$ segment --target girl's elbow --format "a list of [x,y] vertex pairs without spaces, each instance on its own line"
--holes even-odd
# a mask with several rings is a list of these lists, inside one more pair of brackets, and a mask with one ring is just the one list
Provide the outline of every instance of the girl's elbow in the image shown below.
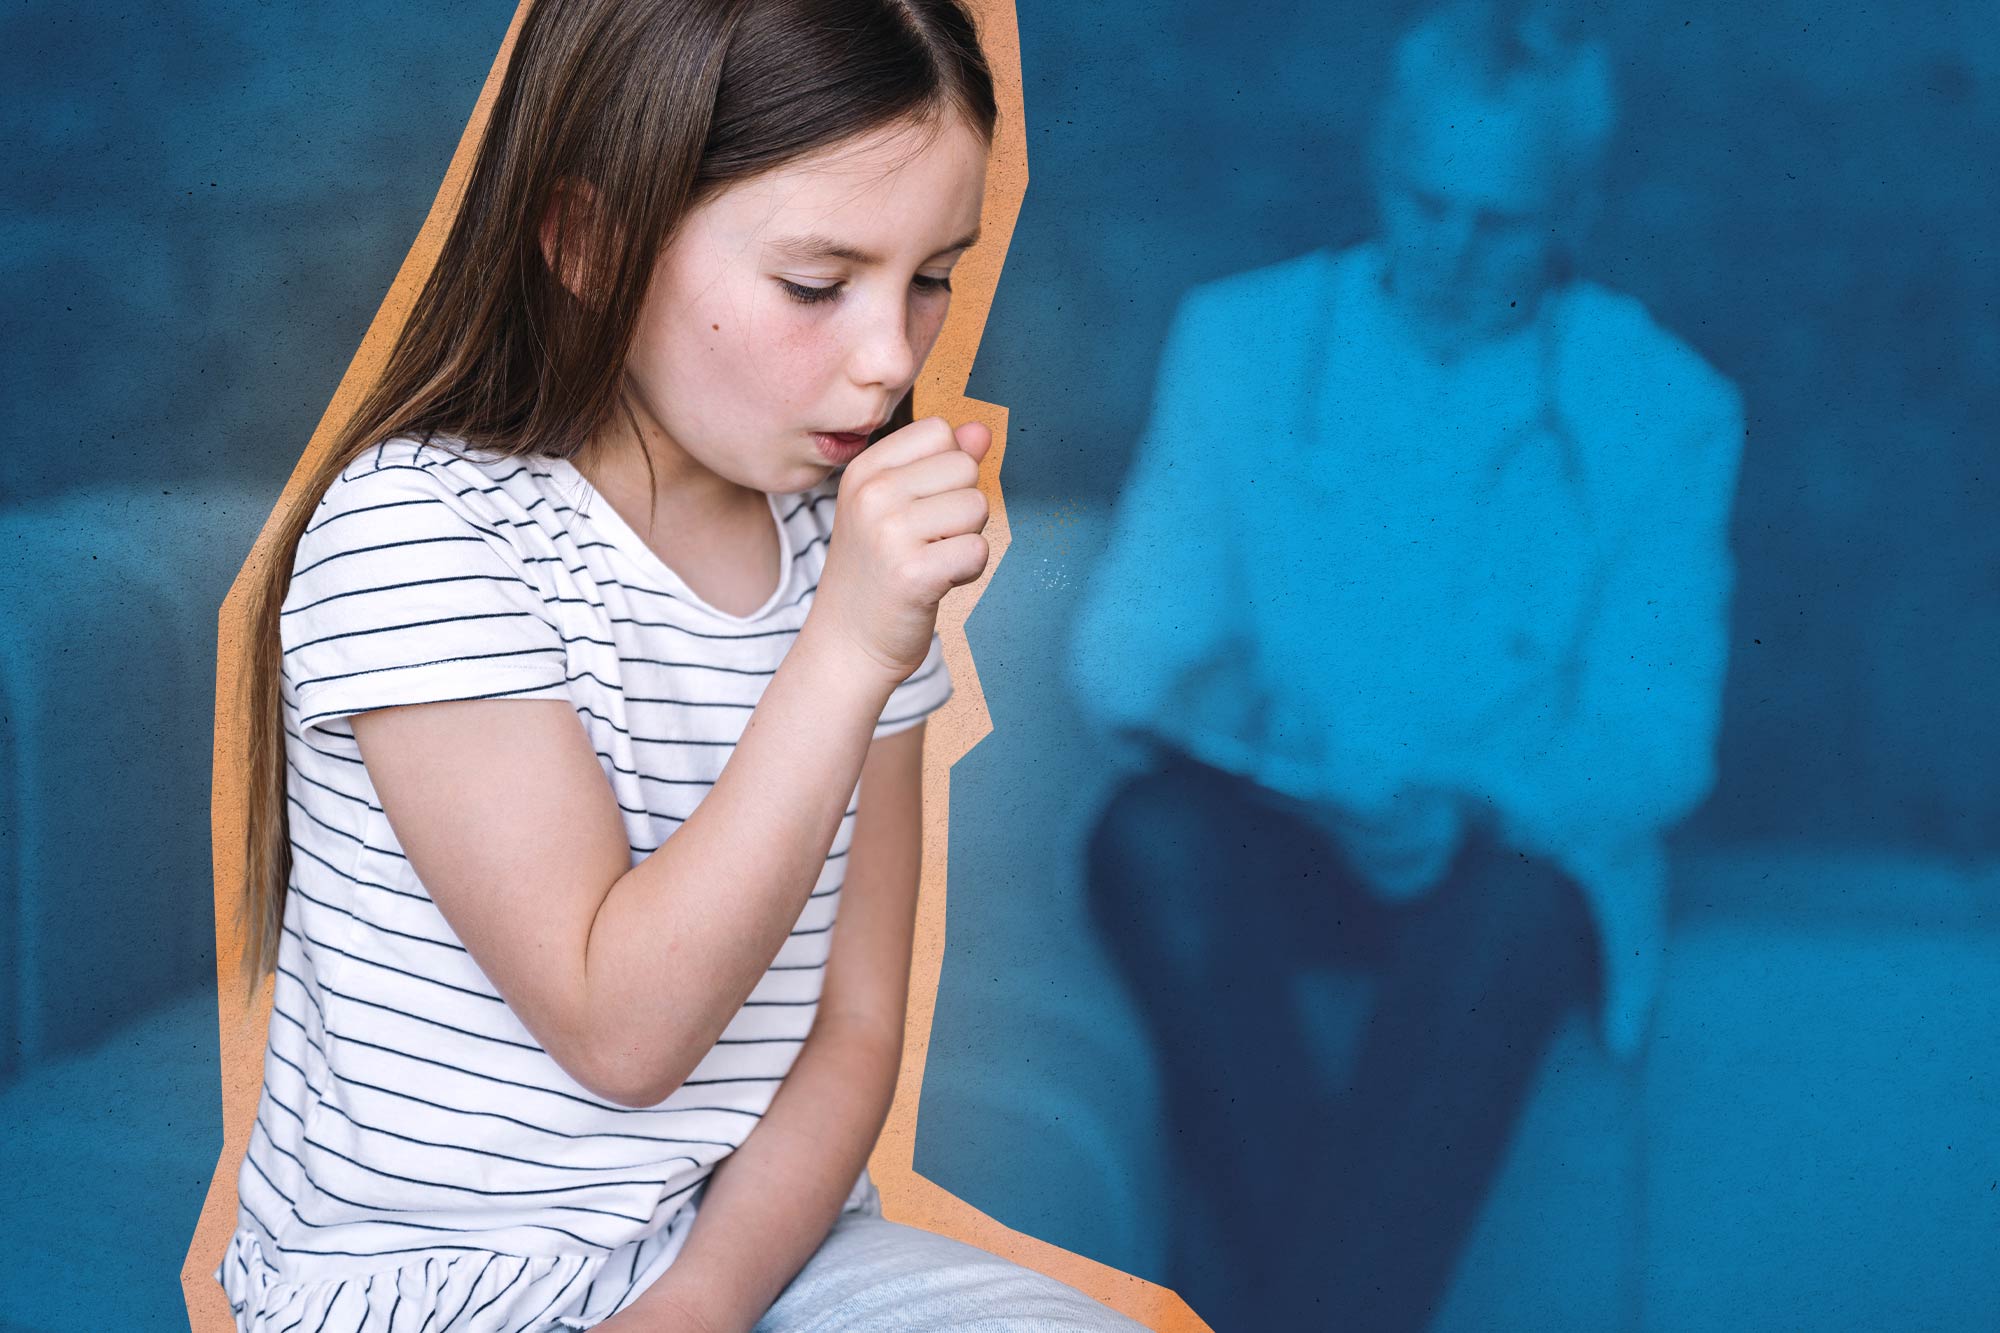
[[664,1101],[685,1082],[699,1058],[687,1059],[678,1052],[650,1052],[627,1043],[599,1042],[595,1044],[581,1043],[567,1053],[548,1052],[578,1085],[595,1097],[627,1109],[646,1109]]

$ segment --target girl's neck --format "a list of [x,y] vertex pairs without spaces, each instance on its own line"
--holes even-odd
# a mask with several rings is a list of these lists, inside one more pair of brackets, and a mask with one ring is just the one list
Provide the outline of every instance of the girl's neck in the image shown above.
[[765,604],[775,591],[770,570],[782,568],[784,554],[767,495],[717,475],[674,447],[644,449],[628,435],[621,445],[614,436],[595,441],[570,462],[667,569],[705,603],[729,615],[745,616]]
[[624,514],[638,516],[632,526],[644,535],[654,526],[650,519],[673,520],[675,528],[716,516],[740,512],[762,501],[761,494],[708,470],[665,436],[654,439],[634,435],[629,425],[621,423],[621,429],[595,436],[571,463]]

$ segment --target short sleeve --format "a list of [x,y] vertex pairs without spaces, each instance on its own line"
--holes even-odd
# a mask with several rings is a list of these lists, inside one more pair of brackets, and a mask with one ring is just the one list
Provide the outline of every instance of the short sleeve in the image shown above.
[[944,657],[940,636],[933,634],[926,657],[917,669],[893,691],[873,732],[876,739],[912,728],[945,703],[953,695],[953,687]]
[[284,674],[296,702],[300,730],[328,726],[362,711],[427,702],[484,698],[567,698],[566,650],[554,613],[509,537],[506,522],[466,500],[483,489],[430,466],[357,464],[333,483],[300,540],[281,617]]

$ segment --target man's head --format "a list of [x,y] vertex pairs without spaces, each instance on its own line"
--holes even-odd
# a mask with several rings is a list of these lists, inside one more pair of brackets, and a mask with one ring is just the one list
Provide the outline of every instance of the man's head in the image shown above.
[[1500,332],[1531,313],[1543,291],[1560,279],[1594,205],[1599,167],[1615,121],[1609,66],[1603,47],[1562,39],[1542,13],[1476,0],[1440,10],[1413,28],[1398,45],[1389,87],[1373,133],[1372,165],[1391,287],[1413,312],[1447,336],[1473,340]]

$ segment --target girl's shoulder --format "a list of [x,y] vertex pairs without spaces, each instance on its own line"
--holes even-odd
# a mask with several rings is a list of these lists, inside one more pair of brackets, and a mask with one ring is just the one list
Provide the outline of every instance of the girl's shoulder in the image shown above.
[[565,630],[551,570],[562,561],[542,524],[560,524],[540,487],[550,484],[546,459],[501,456],[394,438],[367,450],[342,467],[301,533],[279,618],[279,637],[302,728],[327,725],[370,707],[437,699],[519,695],[559,697],[564,678]]
[[559,478],[555,461],[537,456],[511,455],[442,437],[428,440],[401,436],[382,441],[363,451],[342,468],[321,499],[319,509],[335,514],[357,502],[373,502],[397,492],[406,500],[436,500],[469,515],[498,515],[513,507],[530,505],[551,491]]
[[391,543],[443,540],[447,536],[473,534],[529,554],[546,549],[546,537],[562,531],[571,506],[556,462],[537,456],[511,456],[446,439],[422,440],[396,436],[363,451],[340,470],[321,497],[303,532],[294,563],[295,575],[334,555]]

